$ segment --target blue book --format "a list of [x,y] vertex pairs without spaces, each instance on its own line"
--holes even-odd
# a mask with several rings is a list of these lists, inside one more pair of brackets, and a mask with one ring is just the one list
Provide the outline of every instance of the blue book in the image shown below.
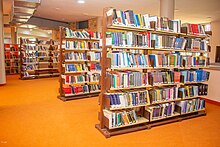
[[134,15],[135,21],[135,23],[137,27],[140,27],[140,22],[137,14]]

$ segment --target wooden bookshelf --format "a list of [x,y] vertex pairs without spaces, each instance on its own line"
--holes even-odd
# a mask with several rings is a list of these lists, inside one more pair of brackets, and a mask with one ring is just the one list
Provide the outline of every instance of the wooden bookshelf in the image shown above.
[[5,58],[5,70],[7,75],[18,74],[20,73],[20,65],[19,50],[19,45],[17,44],[4,44]]
[[[97,64],[99,64],[99,60],[91,60],[91,57],[89,56],[89,52],[91,52],[95,54],[101,54],[101,48],[99,48],[99,43],[100,39],[98,38],[93,38],[90,36],[85,37],[87,38],[71,37],[67,37],[67,32],[66,34],[67,28],[70,33],[72,31],[68,28],[60,27],[59,32],[60,30],[60,55],[61,55],[59,59],[60,64],[59,71],[60,78],[59,79],[60,86],[59,87],[59,94],[58,98],[64,101],[78,99],[83,98],[87,98],[91,97],[98,96],[100,92],[100,89],[96,89],[100,86],[98,81],[94,81],[91,79],[93,75],[98,74],[100,75],[101,70],[94,70],[92,66],[92,65]],[[83,78],[87,78],[89,79],[78,81],[79,82],[73,81],[70,83],[66,82],[67,78],[69,81],[69,77],[73,79]],[[67,70],[70,66],[75,68],[74,70],[70,68],[71,69]],[[64,89],[68,88],[69,92],[68,94]],[[67,47],[67,45],[74,44],[73,46],[69,47]],[[81,69],[78,69],[77,66],[80,66]]]
[[51,40],[47,41],[39,40],[37,38],[29,39],[24,38],[20,38],[20,64],[21,70],[20,79],[30,79],[46,77],[52,77],[57,76],[58,70],[58,43],[55,41]]
[[[114,40],[110,40],[109,34],[120,33],[121,31],[124,36],[127,31],[137,35],[150,33],[153,34],[166,36],[175,38],[175,42],[177,37],[186,41],[188,37],[193,39],[198,38],[204,39],[206,37],[202,35],[189,35],[181,31],[176,32],[164,30],[158,30],[154,28],[148,28],[113,24],[111,24],[118,20],[113,20],[115,14],[111,8],[105,8],[103,11],[102,46],[101,71],[101,91],[99,97],[100,110],[98,114],[98,120],[101,122],[95,127],[107,138],[112,136],[150,128],[156,126],[192,118],[205,115],[205,101],[202,99],[203,95],[193,96],[192,97],[182,98],[180,88],[194,90],[194,92],[200,93],[199,84],[206,84],[203,82],[182,82],[184,75],[179,76],[179,81],[175,83],[174,76],[171,82],[164,82],[157,84],[149,84],[141,86],[128,86],[124,83],[123,75],[128,74],[125,72],[135,72],[145,74],[149,72],[169,72],[194,71],[198,69],[203,69],[208,68],[208,62],[206,62],[207,58],[205,58],[204,63],[200,64],[188,62],[190,54],[191,52],[193,54],[191,58],[198,58],[204,54],[208,53],[208,51],[187,49],[185,46],[177,47],[156,47],[154,40],[150,37],[151,44],[147,46],[141,46],[137,44],[133,46],[123,40],[121,44]],[[177,54],[184,58],[184,63],[179,64],[166,64],[167,66],[160,64],[162,66],[154,65],[154,61],[147,62],[148,65],[144,64],[134,64],[133,62],[139,62],[138,58],[129,65],[130,61],[120,61],[125,59],[132,60],[133,57],[126,57],[127,53],[133,53],[137,55],[142,54],[144,56],[152,54],[165,54],[171,59],[176,57],[170,57],[174,54]],[[123,117],[132,111],[136,113],[135,115],[142,119],[141,123],[132,123],[128,125],[117,125],[113,127],[108,124],[114,120],[116,116],[125,119],[120,117]],[[153,98],[154,94],[148,94],[156,89],[158,94],[165,89],[171,90],[173,92],[172,99],[170,94],[170,98],[164,97],[161,93],[161,98]],[[201,103],[201,108],[196,107],[192,109],[193,111],[182,114],[181,110],[185,108],[184,103],[187,103],[191,109],[193,103],[195,104]],[[140,103],[136,104],[135,101],[141,101],[140,96],[145,91],[149,91],[145,97],[146,103]],[[119,61],[114,64],[117,57],[113,56],[114,53],[122,54],[120,58],[118,56]],[[160,114],[157,114],[157,109],[163,112],[165,117],[161,117]],[[125,99],[129,99],[128,105],[124,105]],[[152,77],[148,77],[149,82],[153,81]],[[134,93],[138,93],[140,95],[132,97]],[[152,117],[153,113],[155,115],[153,120]],[[112,41],[112,45],[108,43]],[[148,95],[150,100],[150,103],[148,99]],[[165,98],[168,100],[161,100]],[[110,84],[114,83],[113,86]],[[132,56],[131,54],[127,56]],[[133,117],[131,113],[131,118]],[[165,73],[165,75],[169,73]],[[112,88],[117,87],[119,88]]]

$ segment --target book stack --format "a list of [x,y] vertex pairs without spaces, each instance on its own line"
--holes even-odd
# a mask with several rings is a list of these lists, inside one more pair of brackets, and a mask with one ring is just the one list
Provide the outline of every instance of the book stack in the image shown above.
[[181,108],[181,113],[188,113],[204,109],[205,107],[205,100],[201,99],[194,99],[190,100],[187,100],[178,102],[175,104]]
[[5,58],[5,68],[6,74],[18,74],[20,72],[19,61],[19,57],[18,44],[4,44]]
[[132,93],[132,91],[121,93],[110,93],[106,94],[106,99],[107,97],[110,101],[110,107],[113,108],[129,107],[133,106],[144,105],[148,104],[150,102],[149,99],[149,95],[147,90],[141,91],[133,91]]
[[20,41],[21,42],[20,57],[22,62],[21,63],[22,68],[21,69],[21,79],[27,79],[39,77],[45,77],[56,76],[58,72],[57,66],[58,58],[58,45],[56,41],[50,40],[49,41],[34,39],[29,39],[21,38]]
[[138,123],[139,120],[136,114],[136,111],[131,109],[132,110],[127,109],[129,110],[119,111],[115,112],[107,110],[103,110],[104,115],[109,121],[109,128],[116,128],[122,126],[124,126],[132,124]]
[[[164,124],[190,118],[197,116],[205,115],[205,105],[201,106],[199,110],[200,104],[190,104],[193,103],[199,103],[191,101],[198,101],[207,94],[208,85],[202,83],[209,79],[209,72],[202,70],[208,67],[209,63],[209,59],[207,51],[210,50],[205,35],[201,35],[203,31],[193,31],[195,35],[190,35],[181,28],[181,21],[177,20],[170,20],[165,17],[160,17],[147,15],[135,14],[132,10],[122,11],[118,11],[113,8],[105,8],[103,14],[104,21],[103,32],[103,42],[101,42],[103,47],[102,58],[102,63],[101,82],[102,86],[100,97],[100,106],[99,117],[100,123],[95,127],[107,137],[114,135],[130,132]],[[138,122],[132,123],[125,123],[124,115],[132,111],[137,112],[138,116]],[[192,114],[181,114],[182,109],[187,109],[182,112],[195,112]],[[181,108],[177,103],[183,103],[185,108]],[[198,107],[194,109],[187,107]],[[190,106],[185,106],[188,102]]]
[[152,104],[157,103],[155,102],[160,102],[170,100],[174,100],[178,98],[178,87],[174,86],[175,87],[165,87],[158,89],[153,89],[149,91],[149,95],[151,103]]
[[60,50],[60,54],[62,54],[61,61],[60,79],[61,83],[60,90],[60,99],[64,100],[68,100],[80,98],[85,98],[91,96],[97,96],[100,91],[100,87],[99,82],[101,67],[99,62],[101,57],[101,49],[99,44],[99,40],[101,36],[101,34],[97,32],[89,31],[74,31],[68,28],[60,28],[61,33],[63,34],[61,40],[62,45],[61,46],[62,50]]

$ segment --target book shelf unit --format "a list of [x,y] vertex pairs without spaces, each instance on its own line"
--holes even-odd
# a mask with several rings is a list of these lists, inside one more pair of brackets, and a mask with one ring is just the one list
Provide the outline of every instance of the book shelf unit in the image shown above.
[[58,59],[59,53],[58,46],[58,42],[52,40],[46,41],[35,39],[28,39],[20,38],[20,66],[21,68],[20,79],[24,80],[27,79],[33,79],[37,78],[50,77],[59,76],[58,67]]
[[[107,138],[112,136],[136,131],[145,129],[149,129],[152,127],[195,117],[206,115],[205,108],[205,102],[204,98],[207,94],[207,90],[208,86],[206,82],[209,76],[207,72],[202,70],[208,68],[209,63],[208,58],[208,51],[198,50],[187,50],[184,46],[184,49],[164,48],[159,48],[155,47],[155,40],[151,40],[151,46],[145,47],[141,46],[137,47],[121,46],[115,46],[113,43],[113,39],[109,41],[109,32],[115,32],[126,31],[138,33],[149,32],[153,34],[172,36],[179,38],[205,38],[204,35],[190,35],[186,33],[179,33],[157,30],[153,28],[149,29],[112,24],[113,20],[113,10],[108,8],[103,11],[102,47],[101,70],[101,92],[99,96],[100,108],[98,115],[98,119],[100,123],[94,126]],[[177,54],[181,56],[184,60],[181,65],[169,64],[167,67],[160,64],[155,66],[155,59],[149,61],[147,66],[132,66],[134,67],[114,66],[115,62],[122,65],[123,62],[128,65],[125,60],[113,55],[114,51],[118,54],[122,53],[121,57],[130,60],[126,57],[126,53],[131,53],[142,54],[146,55],[151,54],[162,54],[167,55]],[[194,64],[188,64],[188,59],[183,56],[196,56]],[[153,73],[161,73],[166,73],[165,78],[161,74],[161,78],[153,76]],[[196,77],[196,81],[185,79],[189,74],[194,74],[189,77]],[[198,75],[201,70],[204,72],[205,80],[198,79],[202,75]],[[205,62],[198,64],[198,56],[202,56]],[[145,73],[147,76],[147,82],[140,77],[140,72],[142,77]],[[164,81],[170,77],[169,81]],[[119,59],[120,61],[115,61],[115,59]],[[128,82],[133,80],[132,84]]]
[[5,68],[6,74],[10,75],[13,74],[18,74],[20,73],[19,58],[20,60],[19,55],[19,45],[17,44],[4,44],[5,58]]
[[[59,94],[58,98],[64,101],[91,97],[98,96],[100,92],[99,80],[101,72],[100,62],[101,52],[102,51],[99,45],[100,40],[100,36],[90,35],[94,32],[85,32],[73,31],[67,28],[60,27],[60,56],[59,60],[60,64],[59,68],[60,74],[59,82],[60,84],[59,90],[60,96]],[[71,33],[75,33],[80,36],[71,36],[74,34],[67,36],[67,33]]]

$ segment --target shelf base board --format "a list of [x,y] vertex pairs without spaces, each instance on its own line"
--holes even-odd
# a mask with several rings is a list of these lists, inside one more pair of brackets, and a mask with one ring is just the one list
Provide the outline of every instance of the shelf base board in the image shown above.
[[95,127],[96,128],[107,138],[110,138],[111,136],[123,134],[137,131],[147,129],[152,129],[150,128],[158,126],[175,122],[181,122],[183,120],[189,119],[197,117],[204,116],[206,115],[206,112],[204,111],[200,111],[198,112],[194,112],[189,114],[185,114],[179,115],[175,117],[168,118],[165,120],[166,119],[156,121],[138,125],[132,126],[130,126],[123,128],[118,129],[110,130],[106,128],[101,129],[100,124],[96,124]]
[[206,112],[204,111],[198,111],[200,112],[196,112],[189,114],[184,114],[186,115],[182,114],[181,116],[181,119],[184,120],[193,118],[202,116],[206,116]]
[[86,98],[90,98],[94,97],[99,96],[99,93],[89,93],[85,95],[68,96],[68,97],[61,96],[57,96],[57,98],[61,99],[63,101],[73,100]]
[[156,121],[150,123],[149,126],[150,128],[153,127],[162,125],[171,123],[176,122],[177,122],[181,121],[181,117],[177,116],[176,117],[170,118],[165,119]]
[[154,127],[156,126],[163,125],[175,122],[181,122],[183,120],[189,119],[197,117],[206,115],[206,112],[204,111],[201,111],[197,112],[193,112],[189,114],[182,114],[175,117],[168,118],[163,120],[159,120],[154,122],[150,122],[150,127]]
[[112,136],[118,135],[122,134],[129,133],[141,130],[148,129],[150,128],[149,125],[143,124],[136,125],[134,126],[130,126],[123,128],[118,129],[110,130],[106,128],[103,128],[103,130],[100,126],[100,124],[96,124],[95,126],[106,138],[110,138]]

